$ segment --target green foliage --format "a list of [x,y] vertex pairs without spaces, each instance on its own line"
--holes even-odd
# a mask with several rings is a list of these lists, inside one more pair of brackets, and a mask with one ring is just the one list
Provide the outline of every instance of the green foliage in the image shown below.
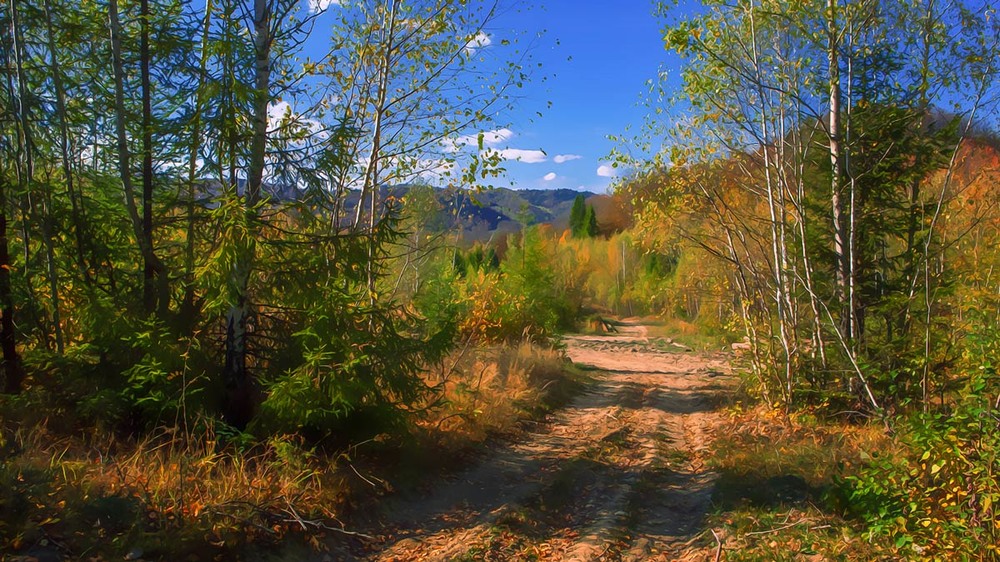
[[597,236],[599,233],[599,227],[593,206],[588,206],[584,218],[583,232],[586,236],[591,238]]
[[591,238],[597,236],[600,231],[595,212],[593,206],[585,204],[585,196],[579,193],[574,200],[569,219],[569,228],[574,238]]
[[[169,0],[142,2],[87,3],[41,0],[11,3],[0,15],[5,31],[1,56],[6,79],[0,86],[0,335],[4,367],[15,366],[0,398],[0,512],[0,543],[12,554],[48,540],[46,532],[66,538],[66,556],[120,557],[155,528],[229,545],[234,535],[281,534],[274,513],[291,510],[306,489],[323,508],[303,517],[327,518],[332,510],[313,471],[317,442],[334,448],[413,423],[412,408],[432,401],[424,374],[451,349],[471,297],[461,285],[469,270],[438,251],[441,215],[429,185],[411,189],[401,220],[390,188],[434,176],[443,183],[462,178],[470,190],[499,172],[503,158],[483,150],[484,131],[503,127],[492,117],[509,104],[508,91],[527,80],[530,55],[510,47],[482,57],[481,31],[496,15],[492,2],[443,0],[359,1],[337,8],[328,49],[330,61],[301,60],[297,55],[316,21],[297,0],[221,0],[198,4]],[[473,271],[507,277],[493,248],[464,254]],[[24,466],[7,463],[11,432],[39,438],[22,446]],[[52,458],[34,487],[34,463],[39,452]],[[146,549],[150,558],[186,558],[175,549]],[[112,543],[112,552],[97,548],[77,536]],[[522,322],[533,323],[544,307],[535,303]],[[60,516],[84,521],[84,526],[60,528]],[[478,133],[478,151],[457,139]],[[58,450],[64,439],[86,451]],[[77,490],[77,470],[89,472]]]
[[[929,403],[933,392],[953,389],[947,369],[955,360],[955,318],[963,312],[952,296],[957,289],[954,246],[968,236],[983,213],[961,195],[973,181],[958,171],[969,144],[963,115],[994,112],[997,68],[979,65],[979,57],[996,58],[997,45],[982,38],[997,35],[997,22],[974,4],[721,2],[712,0],[697,12],[677,10],[665,2],[658,7],[665,22],[664,45],[682,58],[681,90],[670,96],[675,84],[653,84],[648,136],[640,141],[652,157],[629,163],[643,171],[622,190],[632,196],[639,220],[638,236],[647,248],[677,248],[688,261],[711,259],[724,265],[709,274],[679,266],[670,313],[689,318],[699,316],[701,302],[718,301],[719,326],[741,323],[754,351],[748,355],[761,397],[776,405],[792,408],[797,401],[844,406],[879,414]],[[978,231],[992,241],[996,234]]]
[[445,330],[455,328],[462,337],[487,342],[514,342],[524,338],[546,339],[560,331],[573,328],[581,305],[579,285],[570,273],[561,269],[565,252],[556,241],[548,237],[548,229],[529,227],[518,236],[512,236],[502,261],[494,248],[477,245],[467,251],[456,249],[442,249],[434,267],[413,299],[414,307],[429,324]]
[[996,398],[1000,393],[1000,379],[997,368],[1000,352],[997,329],[991,328],[973,336],[963,361],[968,374],[967,383],[951,412],[915,415],[899,428],[901,455],[887,455],[871,459],[859,475],[848,477],[843,484],[850,512],[866,522],[869,537],[888,539],[901,555],[926,559],[961,558],[975,552],[991,560],[1000,557],[1000,520],[997,516],[997,505],[1000,501],[1000,430]]
[[586,209],[585,198],[583,194],[579,194],[575,197],[571,211],[569,221],[569,227],[574,237],[580,238],[584,235],[586,224]]
[[[372,252],[378,260],[373,273],[386,284],[392,282],[378,264],[387,263],[384,256],[404,234],[397,230],[397,210],[389,209],[372,237],[319,237],[308,251],[289,253],[281,240],[271,240],[262,249],[262,256],[277,267],[265,274],[257,290],[271,302],[282,304],[274,313],[259,314],[258,325],[265,326],[275,341],[254,344],[270,369],[260,380],[265,397],[253,431],[264,434],[301,432],[315,439],[337,434],[358,436],[378,433],[400,422],[402,409],[413,403],[427,390],[418,375],[427,364],[435,362],[450,347],[452,332],[444,312],[429,322],[416,318],[391,298],[369,294],[368,269],[360,266]],[[303,219],[298,232],[309,232],[311,219]]]
[[205,392],[211,381],[205,370],[210,366],[210,358],[205,355],[201,347],[202,343],[198,338],[178,337],[156,321],[150,321],[126,335],[125,342],[140,359],[122,372],[124,387],[121,392],[122,397],[138,416],[137,421],[145,428],[184,423],[209,410],[205,401]]

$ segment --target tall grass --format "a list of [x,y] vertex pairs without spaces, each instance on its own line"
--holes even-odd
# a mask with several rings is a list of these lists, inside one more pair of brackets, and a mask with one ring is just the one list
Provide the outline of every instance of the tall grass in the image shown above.
[[536,415],[565,401],[577,383],[577,378],[569,374],[569,363],[560,351],[530,342],[523,342],[517,345],[478,349],[472,353],[458,351],[436,370],[428,373],[428,382],[440,385],[439,403],[421,422],[421,426],[442,443],[450,446],[474,444],[483,441],[490,435],[510,433],[525,419]]
[[335,519],[342,479],[335,459],[321,459],[292,438],[274,438],[241,450],[233,444],[223,446],[215,426],[207,420],[192,434],[177,428],[163,428],[134,443],[110,436],[62,437],[51,434],[44,425],[15,430],[0,468],[4,489],[0,496],[0,551],[13,552],[35,544],[47,545],[70,557],[88,553],[110,556],[137,550],[154,557],[231,552],[250,542],[265,543],[282,538],[291,532],[324,529]]
[[[95,557],[109,559],[142,552],[144,558],[233,557],[250,548],[257,551],[291,536],[320,548],[328,537],[351,533],[342,522],[360,505],[370,505],[380,495],[407,482],[406,470],[419,479],[427,478],[427,468],[441,467],[442,453],[475,448],[491,436],[512,433],[524,419],[535,416],[567,398],[575,383],[566,373],[567,362],[560,351],[530,343],[458,351],[421,375],[435,391],[421,409],[411,413],[409,426],[363,443],[352,443],[351,435],[343,436],[347,446],[309,442],[294,434],[257,439],[209,419],[199,419],[189,427],[161,427],[135,440],[95,427],[82,433],[64,431],[60,422],[13,423],[26,417],[11,415],[0,421],[0,553],[35,552],[40,548],[66,558]],[[395,461],[385,456],[402,453]]]

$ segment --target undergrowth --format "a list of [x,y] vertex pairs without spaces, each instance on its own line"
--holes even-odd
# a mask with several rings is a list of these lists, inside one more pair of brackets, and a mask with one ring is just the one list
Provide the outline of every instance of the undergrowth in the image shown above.
[[541,415],[569,397],[579,383],[559,351],[527,343],[515,346],[457,351],[424,374],[426,383],[435,389],[427,403],[410,413],[405,428],[342,448],[289,435],[258,438],[205,418],[155,430],[136,440],[96,426],[66,431],[61,424],[42,419],[26,424],[25,403],[6,399],[0,406],[0,553],[73,558],[215,559],[240,557],[251,548],[257,555],[280,543],[304,544],[319,550],[351,533],[349,518],[362,504],[370,506],[373,498],[426,477],[428,472],[448,468],[441,458],[462,458],[451,453],[473,450],[491,436],[515,431],[522,420]]
[[727,560],[887,560],[876,543],[870,543],[863,535],[864,525],[844,514],[840,479],[846,474],[855,474],[875,451],[885,450],[891,443],[880,426],[857,425],[837,420],[820,418],[808,413],[800,413],[787,417],[762,406],[735,412],[725,426],[719,429],[709,464],[719,475],[713,495],[714,512],[708,522],[709,528],[721,530]]

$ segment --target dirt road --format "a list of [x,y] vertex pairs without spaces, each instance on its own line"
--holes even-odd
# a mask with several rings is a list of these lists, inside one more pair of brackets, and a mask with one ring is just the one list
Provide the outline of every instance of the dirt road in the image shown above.
[[693,551],[690,544],[706,534],[702,520],[710,506],[713,475],[703,467],[703,451],[721,414],[716,410],[721,395],[732,385],[725,356],[693,353],[664,340],[650,340],[643,325],[626,325],[619,334],[604,336],[573,336],[566,339],[568,357],[592,373],[595,382],[572,403],[518,442],[498,449],[424,498],[400,500],[388,506],[385,527],[361,559],[388,561],[439,560],[661,560],[704,559],[705,550]]

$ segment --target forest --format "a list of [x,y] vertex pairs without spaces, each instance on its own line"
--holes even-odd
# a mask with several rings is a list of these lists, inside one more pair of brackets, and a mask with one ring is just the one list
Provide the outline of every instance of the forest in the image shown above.
[[[660,455],[638,476],[614,476],[633,488],[600,560],[623,560],[643,528],[641,495],[668,488],[689,472],[712,480],[691,529],[677,527],[667,550],[637,559],[793,560],[1000,559],[1000,159],[1000,23],[991,0],[702,0],[697,10],[672,1],[652,5],[668,55],[681,60],[681,76],[651,76],[643,129],[615,137],[617,178],[611,193],[529,204],[504,190],[504,159],[490,141],[527,82],[545,78],[528,36],[491,50],[484,31],[517,7],[498,0],[8,0],[0,10],[0,353],[0,558],[15,560],[375,559],[379,544],[369,512],[493,454],[500,441],[521,438],[607,387],[605,369],[577,361],[581,349],[603,351],[641,323],[641,336],[623,350],[639,360],[677,355],[726,363],[734,379],[673,414],[701,424],[686,453],[656,430]],[[536,498],[489,521],[488,540],[441,560],[574,559],[540,531],[562,528],[555,518],[628,454],[614,431],[597,440]],[[463,228],[469,209],[505,227]],[[305,56],[319,36],[330,45],[322,60]],[[315,26],[318,15],[336,9],[332,30]],[[495,211],[490,198],[521,205]]]

